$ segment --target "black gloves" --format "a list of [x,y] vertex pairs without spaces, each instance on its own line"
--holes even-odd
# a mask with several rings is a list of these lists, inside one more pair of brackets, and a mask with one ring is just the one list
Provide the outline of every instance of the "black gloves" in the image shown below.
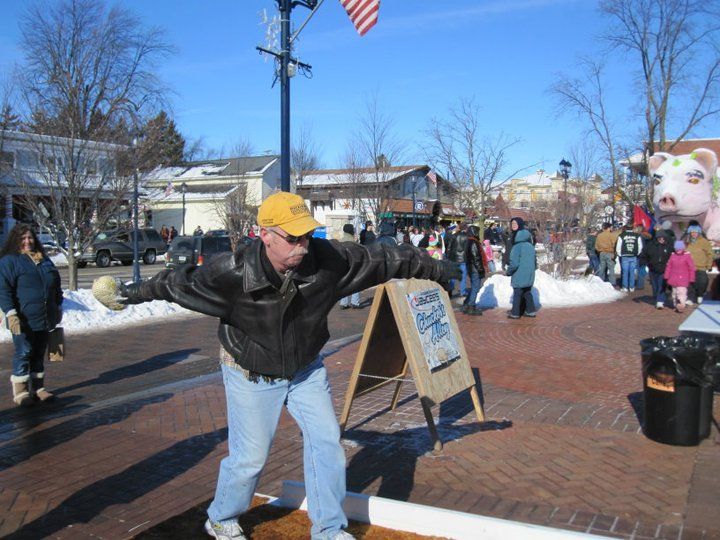
[[117,279],[118,293],[118,303],[124,305],[130,305],[142,303],[142,301],[137,299],[137,293],[141,283],[142,282],[126,284],[119,279]]

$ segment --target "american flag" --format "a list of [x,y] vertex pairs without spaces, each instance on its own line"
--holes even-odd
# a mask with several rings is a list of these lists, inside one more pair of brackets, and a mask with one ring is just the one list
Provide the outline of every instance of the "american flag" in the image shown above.
[[437,186],[437,176],[435,172],[431,170],[427,173],[427,176],[434,186]]
[[378,17],[378,13],[380,0],[340,0],[340,2],[345,9],[359,34],[362,36],[371,28],[376,24]]

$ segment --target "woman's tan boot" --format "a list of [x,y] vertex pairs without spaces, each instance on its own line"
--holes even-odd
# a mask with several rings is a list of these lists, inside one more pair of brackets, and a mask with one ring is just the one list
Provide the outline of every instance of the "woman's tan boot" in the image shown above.
[[11,375],[11,380],[13,392],[13,402],[18,406],[26,407],[33,405],[34,402],[29,390],[29,375],[19,376]]
[[31,381],[31,392],[32,396],[42,402],[50,401],[55,398],[54,394],[48,391],[44,387],[44,372],[42,373],[30,373]]

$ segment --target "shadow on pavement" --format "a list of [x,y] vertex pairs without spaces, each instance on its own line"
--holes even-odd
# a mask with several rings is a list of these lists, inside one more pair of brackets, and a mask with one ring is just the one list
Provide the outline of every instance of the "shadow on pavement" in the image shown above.
[[[365,420],[344,432],[343,437],[364,447],[352,457],[347,469],[347,491],[362,492],[380,477],[380,485],[375,495],[403,501],[408,500],[414,484],[415,469],[418,458],[433,451],[433,443],[427,425],[390,432],[357,429],[368,422]],[[457,420],[476,414],[468,391],[464,391],[440,404],[439,417],[436,425],[440,439],[444,444],[461,439],[468,435],[480,432],[509,429],[514,424],[509,420],[474,422],[456,424]],[[417,393],[404,399],[404,403],[417,397]],[[385,410],[372,416],[376,418],[389,410]],[[478,373],[477,369],[472,369],[477,381]]]
[[150,373],[181,362],[186,359],[192,354],[201,350],[197,348],[193,348],[169,352],[156,355],[136,363],[119,367],[105,372],[92,379],[56,389],[56,393],[60,394],[90,386],[111,384],[122,380],[126,380],[133,377],[144,376]]
[[644,428],[644,396],[643,392],[634,392],[627,395],[627,399],[632,407],[637,419],[640,426]]
[[47,537],[75,523],[88,523],[110,506],[127,504],[141,497],[192,468],[227,438],[227,430],[223,428],[210,433],[195,436],[176,443],[169,447],[129,467],[121,472],[88,485],[67,498],[48,513],[27,524],[5,538],[11,539],[33,539]]
[[147,405],[164,402],[174,395],[169,393],[162,394],[92,411],[82,416],[77,417],[37,432],[31,432],[25,435],[15,435],[12,442],[0,446],[0,470],[5,470],[27,460],[60,444],[66,443],[85,432],[98,426],[115,424],[124,420]]
[[83,398],[80,396],[68,396],[64,397],[57,397],[52,401],[44,403],[39,403],[29,408],[14,407],[0,412],[0,443],[17,438],[16,430],[30,430],[49,420],[78,414],[90,406],[85,404],[73,404]]

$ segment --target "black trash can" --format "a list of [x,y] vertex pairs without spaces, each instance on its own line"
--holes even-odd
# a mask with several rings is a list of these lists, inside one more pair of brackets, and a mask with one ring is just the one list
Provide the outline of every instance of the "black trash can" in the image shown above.
[[696,445],[710,434],[713,399],[713,378],[714,368],[720,348],[714,339],[691,336],[653,337],[641,341],[644,400],[644,422],[643,431],[648,438],[666,444],[689,446]]

